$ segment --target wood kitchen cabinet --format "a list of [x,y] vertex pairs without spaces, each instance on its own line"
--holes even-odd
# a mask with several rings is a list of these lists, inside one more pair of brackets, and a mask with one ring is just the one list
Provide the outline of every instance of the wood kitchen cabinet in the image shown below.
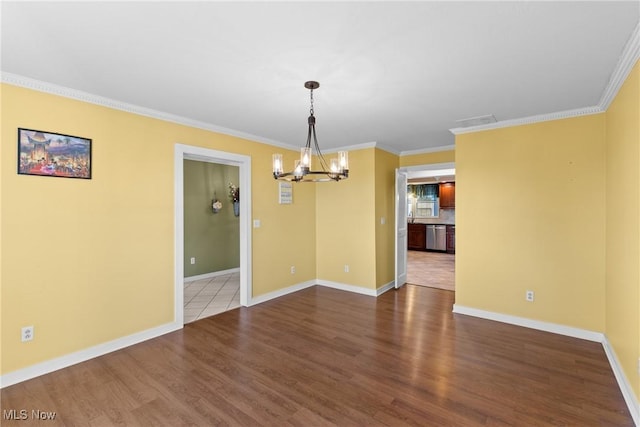
[[414,250],[426,250],[426,228],[425,224],[408,223],[407,244],[407,248]]
[[455,183],[451,182],[452,183],[441,183],[439,189],[440,204],[440,208],[455,208]]
[[446,230],[446,252],[454,254],[455,252],[455,226],[451,225],[447,225]]

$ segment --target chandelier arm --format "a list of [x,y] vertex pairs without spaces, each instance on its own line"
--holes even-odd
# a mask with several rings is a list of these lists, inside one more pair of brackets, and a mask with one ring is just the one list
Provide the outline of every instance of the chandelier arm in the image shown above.
[[322,172],[325,173],[329,171],[326,161],[320,149],[318,144],[315,130],[315,126],[312,126],[312,131],[313,135],[314,145],[316,152],[321,164]]
[[[278,154],[274,154],[273,159],[273,175],[276,180],[295,182],[318,182],[339,181],[348,178],[349,174],[346,157],[346,152],[339,152],[339,159],[331,159],[332,166],[330,168],[318,144],[316,133],[315,124],[313,90],[319,88],[319,83],[314,81],[309,81],[305,83],[305,88],[310,89],[310,115],[308,119],[308,131],[306,144],[305,148],[301,150],[301,158],[299,162],[297,161],[294,170],[290,172],[283,171],[282,162],[282,156]],[[311,170],[311,157],[314,153],[314,151],[320,165],[320,170]],[[335,161],[340,161],[341,170],[337,170],[338,166]],[[310,144],[313,137],[313,146]]]

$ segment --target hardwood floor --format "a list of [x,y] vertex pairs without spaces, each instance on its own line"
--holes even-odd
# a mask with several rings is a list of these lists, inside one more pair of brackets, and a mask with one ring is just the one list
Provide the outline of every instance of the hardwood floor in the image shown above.
[[455,254],[436,252],[409,250],[407,252],[407,283],[452,291],[455,291]]
[[[38,424],[50,426],[176,426],[188,425],[356,426],[633,426],[632,420],[600,344],[451,313],[454,292],[408,285],[375,298],[316,286],[249,308],[240,308],[185,325],[184,329],[95,359],[3,389],[1,395],[2,410],[56,411],[56,419]],[[37,424],[32,418],[15,422],[4,418],[2,426]]]

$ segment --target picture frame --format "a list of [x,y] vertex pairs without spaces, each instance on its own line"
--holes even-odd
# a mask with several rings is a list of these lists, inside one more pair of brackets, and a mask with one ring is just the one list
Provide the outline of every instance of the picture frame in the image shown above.
[[91,179],[92,173],[92,140],[87,138],[51,132],[22,128],[18,128],[18,153],[17,166],[19,175],[31,175],[83,179]]

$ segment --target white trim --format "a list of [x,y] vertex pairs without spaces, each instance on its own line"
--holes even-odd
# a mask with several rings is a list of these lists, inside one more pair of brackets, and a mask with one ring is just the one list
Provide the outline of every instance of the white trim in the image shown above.
[[597,105],[583,108],[563,111],[509,120],[483,125],[449,129],[452,134],[457,135],[475,132],[529,124],[602,113],[607,110],[631,71],[640,58],[640,22],[635,28],[626,44],[605,88]]
[[453,307],[453,313],[461,314],[515,325],[544,331],[585,340],[601,343],[618,384],[624,399],[636,426],[640,426],[640,402],[635,394],[632,387],[621,366],[613,348],[604,334],[597,332],[546,322],[538,321],[521,317],[492,312],[454,304]]
[[617,64],[599,101],[598,105],[603,111],[607,110],[634,66],[640,57],[640,22],[635,28],[631,36],[625,46]]
[[240,268],[231,268],[233,269],[222,270],[193,276],[185,277],[184,280],[185,283],[191,282],[199,280],[206,279],[230,274],[240,272]]
[[323,154],[327,154],[336,153],[339,151],[353,151],[377,147],[379,145],[375,142],[366,142],[368,143],[364,143],[347,146],[322,150]]
[[605,336],[602,344],[623,396],[629,410],[636,426],[640,426],[640,402],[634,392],[632,387],[625,374],[613,348]]
[[111,352],[155,338],[182,328],[182,323],[174,322],[163,325],[110,341],[53,359],[5,374],[0,377],[0,388],[2,388],[43,375],[101,356]]
[[300,147],[236,130],[227,128],[204,122],[124,102],[115,100],[86,92],[46,82],[33,79],[15,74],[6,72],[0,73],[0,81],[4,83],[89,103],[105,107],[127,112],[187,126],[245,139],[289,150],[299,151]]
[[395,280],[392,280],[392,281],[376,289],[376,296],[379,296],[388,291],[392,289],[395,289]]
[[537,123],[589,115],[598,114],[604,112],[604,110],[598,106],[593,106],[577,109],[563,111],[507,120],[501,121],[494,123],[483,125],[473,126],[462,128],[457,128],[449,129],[449,131],[455,135],[470,133],[487,130],[490,130]]
[[558,334],[600,343],[605,339],[603,333],[586,330],[558,324],[546,322],[515,316],[499,313],[453,304],[453,313],[468,315],[471,316],[534,329]]
[[179,323],[184,323],[184,220],[184,175],[183,164],[184,159],[196,159],[202,161],[217,163],[231,164],[239,167],[239,187],[243,189],[239,220],[240,230],[240,304],[247,307],[252,293],[251,228],[251,160],[250,156],[208,149],[176,143],[174,149],[174,269],[175,273],[174,282],[174,320]]
[[376,149],[377,148],[395,155],[400,156],[401,152],[395,148],[381,144],[377,143],[376,145]]
[[377,297],[377,290],[353,285],[336,282],[319,279],[317,281],[318,285],[350,292],[366,295],[370,296]]
[[323,150],[323,154],[329,154],[336,153],[339,151],[354,151],[366,149],[371,148],[377,148],[388,152],[392,154],[399,155],[400,153],[398,150],[391,147],[385,146],[376,142],[369,142],[365,143],[359,144]]
[[322,280],[318,279],[314,279],[271,292],[259,296],[251,299],[251,303],[248,305],[255,305],[277,298],[314,286],[320,286],[332,288],[354,293],[362,294],[376,297],[381,295],[389,290],[394,288],[395,282],[392,281],[375,290],[367,288],[335,282]]
[[[29,89],[64,97],[101,106],[183,125],[249,140],[289,150],[294,151],[299,151],[300,147],[240,131],[156,110],[104,97],[75,89],[6,72],[1,72],[0,77],[0,82]],[[393,148],[384,146],[374,142],[353,145],[326,150],[326,154],[341,151],[357,150],[376,147],[394,154],[399,155],[399,151]]]
[[400,152],[400,157],[414,155],[431,153],[455,150],[455,145],[448,145],[444,146],[440,146],[420,149],[403,151]]
[[265,294],[256,297],[252,297],[248,305],[251,306],[263,303],[267,301],[287,295],[316,285],[316,280],[311,280],[294,285]]
[[455,162],[446,162],[444,163],[428,164],[422,165],[406,166],[398,168],[400,172],[401,171],[407,172],[420,171],[435,171],[444,170],[455,169]]

